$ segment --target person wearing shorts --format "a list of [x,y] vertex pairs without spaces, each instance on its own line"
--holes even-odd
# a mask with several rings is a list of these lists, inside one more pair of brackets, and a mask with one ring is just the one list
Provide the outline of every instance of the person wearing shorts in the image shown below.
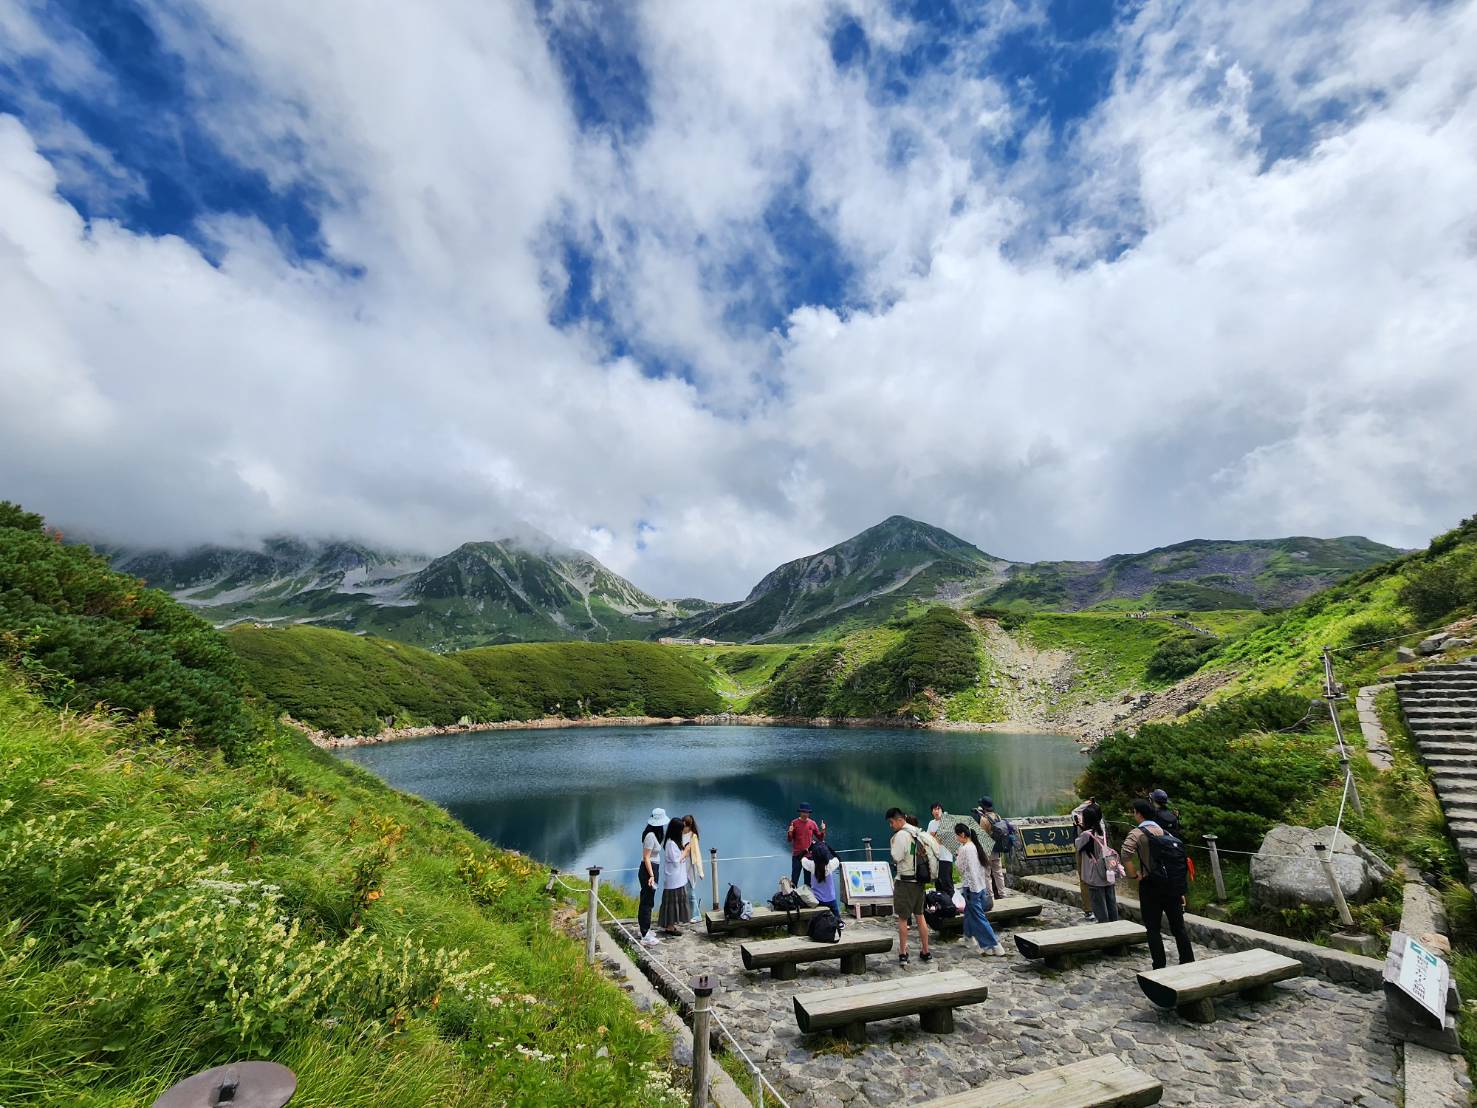
[[920,960],[926,963],[932,960],[929,932],[924,915],[925,886],[917,877],[916,855],[918,850],[928,848],[918,841],[919,830],[908,824],[902,811],[895,807],[887,810],[886,819],[892,831],[891,853],[897,872],[894,884],[894,911],[898,918],[900,966],[909,962],[908,946],[910,925],[916,917],[921,949]]

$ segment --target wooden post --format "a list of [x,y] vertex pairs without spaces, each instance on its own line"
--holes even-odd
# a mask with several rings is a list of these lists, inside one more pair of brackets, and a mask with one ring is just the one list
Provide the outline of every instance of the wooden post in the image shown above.
[[1345,755],[1341,760],[1341,767],[1345,775],[1349,789],[1349,802],[1355,813],[1362,816],[1363,812],[1357,781],[1352,772],[1349,758]]
[[1346,927],[1352,927],[1354,922],[1341,889],[1325,844],[1320,842],[1314,844],[1315,853],[1322,868],[1331,891],[1342,925]]
[[869,862],[873,861],[872,846],[872,837],[866,835],[862,840],[864,852],[864,857],[865,861]]
[[758,1065],[751,1061],[750,1065],[755,1092],[754,1108],[764,1108],[764,1087],[763,1080]]
[[1358,789],[1357,781],[1352,775],[1348,753],[1337,708],[1336,700],[1344,698],[1341,690],[1334,677],[1330,646],[1324,645],[1322,651],[1325,685],[1325,701],[1330,714],[1341,755],[1341,765],[1345,775],[1349,801],[1356,814],[1363,815],[1362,801]]
[[712,994],[716,986],[716,978],[705,974],[693,978],[690,984],[695,997],[693,1013],[692,1068],[692,1108],[707,1108],[709,1103],[710,1027],[712,1004]]
[[1227,899],[1227,895],[1217,847],[1217,835],[1207,833],[1204,837],[1208,845],[1216,894],[1217,902],[1223,902]]
[[719,899],[718,866],[718,853],[717,848],[710,848],[710,867],[711,889],[712,909],[717,910],[720,905]]
[[588,901],[586,920],[586,961],[588,965],[594,965],[596,960],[598,919],[598,886],[601,867],[593,866],[588,869],[589,878]]
[[549,895],[556,895],[555,888],[558,877],[558,871],[557,867],[550,867],[549,877],[545,887],[544,892]]

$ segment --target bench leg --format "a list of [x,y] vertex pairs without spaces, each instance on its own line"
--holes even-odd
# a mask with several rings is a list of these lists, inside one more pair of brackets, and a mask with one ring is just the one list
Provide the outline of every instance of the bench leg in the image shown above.
[[840,957],[840,973],[854,975],[866,973],[866,956],[862,954],[850,954]]
[[919,1014],[923,1030],[934,1033],[951,1033],[954,1029],[953,1008],[936,1008],[925,1010]]
[[1247,1001],[1265,1001],[1273,999],[1276,994],[1274,985],[1269,983],[1250,987],[1240,991],[1238,996]]
[[867,1040],[866,1027],[865,1022],[859,1021],[843,1025],[837,1032],[848,1041],[855,1043],[865,1044]]
[[1216,1017],[1213,1001],[1207,998],[1178,1006],[1177,1011],[1182,1018],[1190,1022],[1201,1023],[1209,1023],[1214,1021]]
[[793,921],[788,924],[788,933],[793,937],[800,937],[805,936],[808,932],[808,924],[804,921]]
[[734,928],[731,933],[734,937],[742,939],[750,937],[750,928]]
[[796,963],[778,963],[771,967],[771,973],[774,980],[786,981],[795,980],[798,976],[798,967]]
[[1048,969],[1059,971],[1071,970],[1074,964],[1071,956],[1067,954],[1056,954],[1047,956],[1044,960],[1044,963]]

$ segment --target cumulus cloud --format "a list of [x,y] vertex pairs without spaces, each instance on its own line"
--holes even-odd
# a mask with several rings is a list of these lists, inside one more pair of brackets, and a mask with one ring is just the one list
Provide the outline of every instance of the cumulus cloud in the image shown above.
[[[533,8],[446,0],[430,5],[151,3],[139,11],[184,73],[182,109],[232,164],[311,204],[317,239],[310,250],[251,208],[200,212],[184,238],[157,232],[108,207],[144,189],[137,172],[67,116],[80,99],[105,112],[123,96],[84,37],[21,0],[0,0],[0,252],[0,491],[71,527],[129,542],[243,541],[285,530],[437,551],[523,520],[666,595],[740,596],[768,568],[899,512],[940,524],[1008,558],[1099,556],[1197,536],[1356,533],[1412,545],[1473,510],[1477,400],[1477,3],[1142,4],[1094,37],[1115,59],[1104,96],[1065,124],[1040,113],[1040,90],[1004,72],[999,51],[1046,24],[1042,7],[1001,3],[951,36],[944,60],[916,65],[938,33],[875,3],[635,6],[618,22],[575,0]],[[594,87],[602,50],[633,62],[619,89]],[[863,57],[837,60],[839,26],[870,44]]]

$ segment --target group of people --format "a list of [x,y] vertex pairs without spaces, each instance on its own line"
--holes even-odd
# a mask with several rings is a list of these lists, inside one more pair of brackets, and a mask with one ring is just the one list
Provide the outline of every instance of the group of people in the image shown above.
[[[698,905],[698,883],[704,876],[698,826],[693,815],[669,818],[662,807],[653,808],[642,833],[641,860],[637,873],[639,889],[638,925],[641,943],[650,947],[662,941],[657,934],[673,937],[680,935],[682,923],[701,923]],[[661,888],[660,905],[657,909],[657,891]],[[653,928],[653,910],[658,916]]]
[[1165,919],[1175,940],[1180,965],[1195,960],[1184,919],[1190,864],[1184,848],[1180,818],[1162,788],[1132,802],[1131,819],[1133,826],[1124,838],[1120,852],[1110,846],[1101,806],[1091,797],[1071,813],[1078,833],[1075,842],[1079,886],[1085,918],[1104,924],[1119,919],[1116,889],[1119,879],[1137,880],[1139,901],[1154,970],[1167,965],[1161,927]]
[[[1011,848],[1014,828],[995,811],[992,799],[985,795],[974,810],[978,831],[962,821],[954,823],[955,852],[941,842],[944,807],[934,802],[926,829],[915,816],[893,806],[884,815],[890,829],[890,855],[896,870],[893,900],[899,935],[899,964],[908,964],[911,929],[917,929],[921,962],[933,960],[925,909],[929,885],[952,902],[958,889],[963,901],[963,932],[984,957],[999,957],[1007,954],[985,914],[1006,891],[1002,856]],[[1102,807],[1091,797],[1072,811],[1077,869],[1085,919],[1106,923],[1119,919],[1116,888],[1119,879],[1137,880],[1140,905],[1154,969],[1167,965],[1160,924],[1167,919],[1181,964],[1195,960],[1184,921],[1189,864],[1181,837],[1180,820],[1164,790],[1157,789],[1132,804],[1132,826],[1118,851],[1111,846]],[[698,883],[704,876],[697,822],[692,815],[669,819],[662,808],[654,808],[642,833],[638,924],[643,944],[657,945],[660,935],[678,936],[684,923],[699,924]],[[840,859],[826,841],[826,821],[816,822],[811,804],[801,803],[785,834],[791,850],[791,885],[808,885],[817,902],[839,918]]]

